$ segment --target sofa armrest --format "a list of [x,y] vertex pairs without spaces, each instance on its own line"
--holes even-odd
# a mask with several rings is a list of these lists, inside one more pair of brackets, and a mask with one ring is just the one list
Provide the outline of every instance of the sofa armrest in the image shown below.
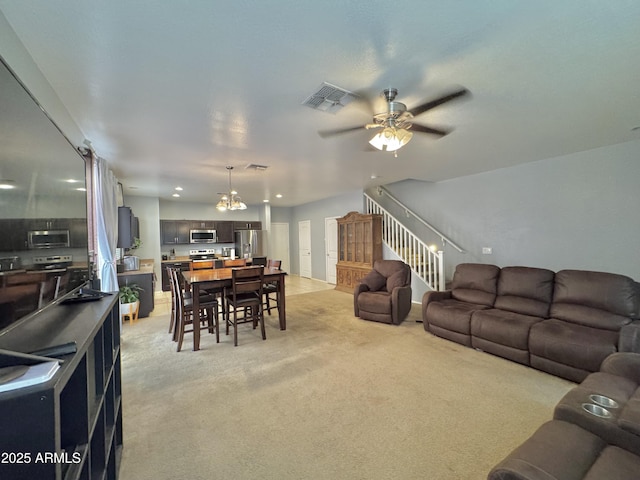
[[425,331],[428,331],[428,322],[426,316],[427,308],[430,302],[435,302],[440,301],[452,298],[452,294],[451,290],[446,290],[444,291],[429,291],[424,294],[422,300],[422,316],[423,324]]
[[626,378],[640,384],[640,353],[624,352],[618,352],[607,356],[601,365],[600,371],[614,375]]
[[640,320],[636,320],[628,324],[623,326],[620,331],[618,346],[618,350],[621,352],[633,352],[640,353]]
[[359,282],[354,288],[354,315],[359,318],[358,296],[361,292],[369,291],[369,287],[365,284],[361,282]]
[[394,288],[391,293],[392,297],[392,322],[397,325],[403,322],[411,309],[412,301],[411,303],[412,293],[411,285]]

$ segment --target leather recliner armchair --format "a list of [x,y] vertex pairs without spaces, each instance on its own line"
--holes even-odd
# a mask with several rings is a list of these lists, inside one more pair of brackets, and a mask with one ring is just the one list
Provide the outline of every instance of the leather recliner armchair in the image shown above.
[[397,260],[379,260],[374,263],[374,269],[363,278],[354,290],[354,315],[363,319],[398,325],[405,319],[411,308],[411,271],[409,265]]

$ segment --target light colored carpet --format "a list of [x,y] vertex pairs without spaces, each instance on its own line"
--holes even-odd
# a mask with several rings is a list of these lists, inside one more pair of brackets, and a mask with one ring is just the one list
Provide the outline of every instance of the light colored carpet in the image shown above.
[[475,351],[426,333],[419,322],[420,306],[415,304],[408,319],[398,327],[354,318],[351,295],[332,290],[287,297],[287,331],[277,329],[277,316],[267,317],[267,341],[247,324],[239,327],[239,347],[233,347],[232,336],[221,335],[221,344],[216,344],[214,335],[204,334],[200,352],[192,352],[190,335],[182,352],[177,353],[168,333],[168,316],[152,317],[124,326],[122,344],[124,444],[121,480],[168,479],[403,479],[484,479],[491,468],[553,415],[553,407],[574,384],[491,355]]

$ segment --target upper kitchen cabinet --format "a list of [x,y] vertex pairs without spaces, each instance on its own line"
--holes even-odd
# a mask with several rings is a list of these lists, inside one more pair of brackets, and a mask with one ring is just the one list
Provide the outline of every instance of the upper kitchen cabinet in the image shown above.
[[88,229],[87,220],[84,218],[74,218],[70,220],[70,246],[73,248],[80,248],[88,246]]
[[217,238],[217,243],[232,243],[235,241],[234,236],[234,221],[215,221],[215,226]]
[[261,230],[262,228],[262,222],[260,221],[234,221],[234,230]]
[[191,223],[191,229],[201,229],[212,230],[216,228],[215,226],[216,222],[212,221],[197,220],[193,220],[189,222]]
[[190,232],[192,221],[186,220],[160,220],[161,239],[163,244],[190,244]]
[[34,231],[68,230],[70,226],[70,221],[66,218],[32,218],[26,220],[27,230]]
[[0,236],[0,252],[7,252],[25,250],[27,249],[27,234],[24,219],[0,219],[0,232],[3,232]]

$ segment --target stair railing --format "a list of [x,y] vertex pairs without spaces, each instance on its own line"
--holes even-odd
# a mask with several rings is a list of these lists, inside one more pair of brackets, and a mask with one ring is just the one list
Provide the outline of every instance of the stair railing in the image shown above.
[[365,193],[365,208],[367,213],[382,215],[382,222],[383,228],[382,237],[387,246],[397,254],[403,261],[409,265],[414,274],[424,281],[429,288],[440,291],[445,290],[444,259],[444,252],[430,247],[409,230],[371,197]]

